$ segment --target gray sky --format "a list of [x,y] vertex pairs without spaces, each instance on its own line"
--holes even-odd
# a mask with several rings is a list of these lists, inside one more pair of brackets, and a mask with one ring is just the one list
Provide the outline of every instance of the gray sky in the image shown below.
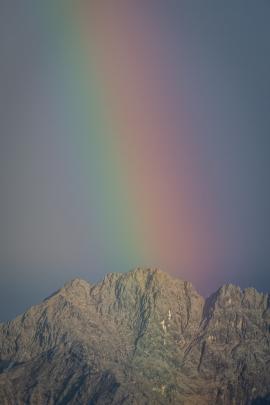
[[[0,0],[1,5],[0,22],[0,193],[0,269],[1,273],[0,296],[0,321],[13,317],[51,293],[71,278],[79,276],[95,282],[111,271],[125,271],[138,264],[140,257],[131,255],[115,240],[108,246],[97,233],[96,214],[102,215],[98,200],[91,198],[98,186],[97,174],[88,179],[82,168],[80,139],[86,129],[78,126],[78,120],[62,102],[73,94],[64,75],[71,75],[65,54],[68,50],[63,45],[64,33],[52,23],[53,10],[30,2]],[[270,284],[270,190],[269,185],[270,157],[270,2],[265,0],[253,1],[232,0],[226,1],[172,1],[156,3],[155,9],[145,6],[157,21],[163,24],[164,40],[173,50],[174,76],[181,67],[183,83],[175,81],[170,91],[175,98],[183,85],[188,95],[187,106],[198,130],[191,140],[200,152],[202,167],[216,202],[215,221],[225,246],[206,284],[191,280],[205,295],[227,281],[245,286],[252,285],[260,290],[268,291]],[[185,63],[180,63],[184,53]],[[183,274],[188,279],[188,272]]]

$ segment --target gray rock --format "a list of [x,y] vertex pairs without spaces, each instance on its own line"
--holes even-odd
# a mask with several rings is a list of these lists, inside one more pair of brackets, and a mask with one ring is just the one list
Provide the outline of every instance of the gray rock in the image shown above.
[[270,404],[270,298],[268,294],[262,294],[253,289],[244,290],[232,285],[224,286],[206,300],[198,294],[190,283],[173,278],[157,269],[137,269],[126,274],[111,273],[101,283],[94,285],[79,279],[71,281],[58,291],[14,320],[0,326],[0,403],[9,405],[26,404],[183,404]]

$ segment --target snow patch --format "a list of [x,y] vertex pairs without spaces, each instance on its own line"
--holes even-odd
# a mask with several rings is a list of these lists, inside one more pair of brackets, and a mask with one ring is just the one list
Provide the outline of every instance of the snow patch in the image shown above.
[[165,320],[162,320],[161,322],[162,328],[165,333],[167,332],[167,328],[165,324]]

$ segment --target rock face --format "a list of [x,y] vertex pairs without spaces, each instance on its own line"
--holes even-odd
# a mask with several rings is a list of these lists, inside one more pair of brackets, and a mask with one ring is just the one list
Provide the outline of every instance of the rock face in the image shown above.
[[76,278],[41,303],[7,324],[0,325],[0,403],[9,405],[26,404],[195,404],[270,404],[270,296],[251,289],[242,290],[232,285],[225,285],[205,301],[188,282],[173,278],[159,270],[137,269],[125,274],[109,273],[101,283],[94,285]]

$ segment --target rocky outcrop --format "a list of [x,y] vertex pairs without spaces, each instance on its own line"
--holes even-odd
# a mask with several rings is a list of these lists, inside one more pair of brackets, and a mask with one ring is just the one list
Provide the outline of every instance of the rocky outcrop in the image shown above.
[[260,293],[253,289],[242,290],[232,285],[224,286],[205,301],[188,282],[173,278],[157,269],[137,269],[131,272],[123,274],[114,273],[107,275],[101,283],[94,285],[76,278],[41,303],[14,320],[0,326],[0,403],[7,404],[172,404],[270,404],[270,295]]

